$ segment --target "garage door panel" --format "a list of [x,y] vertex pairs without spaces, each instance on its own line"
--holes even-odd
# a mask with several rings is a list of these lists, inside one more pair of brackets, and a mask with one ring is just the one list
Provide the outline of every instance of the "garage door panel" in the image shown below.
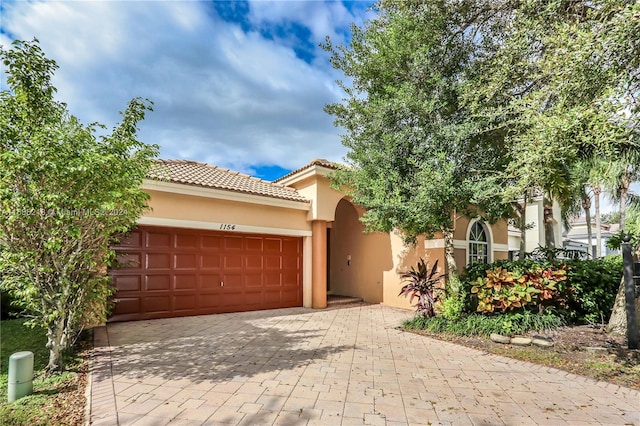
[[219,275],[213,275],[201,274],[199,278],[199,284],[200,282],[199,288],[202,290],[210,290],[214,289],[216,290],[220,288],[221,279]]
[[198,288],[198,275],[174,275],[174,282],[173,289],[180,291],[181,290],[191,290],[196,291]]
[[198,298],[198,306],[204,309],[217,308],[221,306],[221,294],[200,294]]
[[114,313],[116,315],[124,315],[139,314],[141,310],[142,306],[142,301],[141,297],[118,297],[117,302],[115,306]]
[[264,284],[266,287],[270,287],[274,286],[276,287],[280,287],[282,282],[281,277],[281,273],[279,272],[266,272],[263,274],[264,280]]
[[171,242],[172,240],[170,232],[151,231],[147,233],[146,243],[145,248],[164,249],[168,249],[172,247]]
[[245,256],[245,266],[247,270],[262,270],[263,268],[263,257],[260,255],[249,255]]
[[243,238],[239,236],[226,236],[223,240],[223,249],[226,250],[242,250],[243,248]]
[[143,312],[150,313],[166,313],[170,312],[171,304],[171,296],[167,295],[149,296],[143,298]]
[[262,252],[263,250],[263,238],[257,237],[247,237],[245,241],[246,241],[246,250],[251,251],[257,251]]
[[193,307],[197,305],[197,299],[196,295],[190,294],[192,295],[178,295],[174,296],[173,303],[174,310],[179,311],[188,311],[193,310]]
[[202,247],[203,249],[208,250],[220,250],[222,247],[222,239],[224,239],[220,236],[204,235],[201,237]]
[[238,273],[236,274],[225,274],[222,279],[223,285],[220,287],[229,288],[240,288],[244,287],[243,274]]
[[288,285],[296,286],[297,288],[299,281],[300,283],[300,278],[299,274],[295,272],[291,272],[283,271],[281,285],[285,286]]
[[248,273],[244,275],[244,286],[248,288],[262,288],[263,286],[263,274],[259,272],[260,273],[254,273],[252,274]]
[[281,292],[278,288],[278,290],[272,290],[274,291],[266,290],[265,289],[264,296],[265,303],[276,303],[280,302],[282,298]]
[[113,279],[114,284],[120,292],[137,292],[141,291],[141,275],[122,275],[120,276],[114,276]]
[[169,291],[171,288],[171,275],[147,275],[145,282],[144,290],[149,291]]
[[300,252],[300,246],[299,241],[298,241],[294,239],[285,239],[287,240],[282,240],[282,251],[288,253],[294,253],[299,254]]
[[273,252],[278,252],[278,253],[282,251],[282,243],[281,239],[271,238],[265,238],[264,241],[264,251],[268,253]]
[[110,321],[159,318],[287,307],[302,305],[302,239],[298,237],[285,237],[145,226],[139,226],[115,248],[119,259],[127,263],[128,267],[117,267],[110,271],[117,290],[115,299],[119,300]]
[[220,294],[221,306],[228,308],[232,308],[245,305],[244,299],[245,301],[244,292],[242,291],[229,291]]
[[296,256],[282,256],[282,268],[284,269],[288,269],[295,270],[299,269],[299,258]]
[[193,253],[188,254],[174,254],[174,261],[175,269],[188,269],[193,270],[197,269],[197,254]]
[[264,304],[264,297],[263,292],[260,291],[256,292],[246,291],[244,297],[244,304],[251,305],[260,305]]
[[243,256],[236,254],[226,254],[228,255],[223,255],[223,264],[225,269],[241,269],[243,266]]
[[117,254],[116,261],[119,269],[140,269],[142,263],[141,260],[142,258],[140,253],[135,253],[121,252]]
[[221,269],[221,257],[216,254],[206,254],[200,256],[201,262],[200,260],[201,269]]
[[183,248],[187,248],[194,249],[198,248],[199,242],[199,236],[192,234],[176,234],[175,243],[175,247],[180,249]]
[[278,270],[282,268],[281,256],[277,256],[267,255],[263,257],[264,265],[264,269],[276,269]]
[[135,230],[129,233],[129,235],[124,236],[120,238],[119,246],[125,248],[138,248],[142,246],[142,232]]
[[168,253],[147,253],[146,260],[145,264],[147,269],[171,269],[171,255]]
[[289,289],[283,288],[281,292],[281,295],[283,303],[288,303],[292,304],[297,302],[299,298],[298,291],[297,289]]

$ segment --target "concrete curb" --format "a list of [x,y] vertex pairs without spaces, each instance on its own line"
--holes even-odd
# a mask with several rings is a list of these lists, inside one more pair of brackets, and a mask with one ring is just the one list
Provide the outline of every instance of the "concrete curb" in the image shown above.
[[115,395],[115,391],[113,386],[112,373],[111,348],[109,345],[108,335],[106,326],[103,326],[94,328],[94,350],[92,359],[90,375],[91,387],[91,397],[90,419],[89,421],[91,425],[119,425]]

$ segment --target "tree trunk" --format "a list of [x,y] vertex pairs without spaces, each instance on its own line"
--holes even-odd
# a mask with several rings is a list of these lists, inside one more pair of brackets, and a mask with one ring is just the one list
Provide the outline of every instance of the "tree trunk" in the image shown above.
[[623,231],[625,230],[626,218],[626,210],[628,194],[629,189],[630,185],[630,177],[628,173],[624,173],[620,179],[619,197],[620,199],[620,230]]
[[47,332],[47,342],[46,346],[49,350],[49,361],[45,369],[47,373],[62,372],[64,368],[63,356],[63,351],[67,348],[68,342],[68,330],[65,330],[66,320],[60,318],[55,320],[53,324],[48,327]]
[[596,248],[595,252],[594,257],[598,258],[602,257],[602,249],[601,226],[600,199],[601,188],[598,186],[593,186],[594,197],[595,211],[596,233]]
[[582,198],[582,206],[585,212],[585,218],[587,227],[587,231],[588,247],[587,253],[595,257],[595,252],[593,249],[593,241],[591,221],[591,215],[590,211],[591,205],[591,199],[589,195],[585,191]]
[[[625,294],[624,283],[624,277],[623,277],[617,293],[612,312],[608,325],[608,331],[617,334],[626,335],[627,331],[627,323]],[[640,313],[640,298],[636,297],[635,301],[636,313],[636,318],[640,329],[640,316],[637,315]]]
[[447,266],[447,274],[452,275],[457,274],[457,267],[454,255],[453,234],[453,229],[448,228],[443,231],[445,247],[445,258]]
[[520,233],[519,259],[522,260],[525,258],[526,250],[526,213],[527,201],[525,196],[523,204],[516,203],[516,211],[519,217],[519,221],[518,226]]
[[544,197],[543,202],[544,219],[545,233],[545,244],[546,248],[555,248],[554,222],[553,213],[553,198]]

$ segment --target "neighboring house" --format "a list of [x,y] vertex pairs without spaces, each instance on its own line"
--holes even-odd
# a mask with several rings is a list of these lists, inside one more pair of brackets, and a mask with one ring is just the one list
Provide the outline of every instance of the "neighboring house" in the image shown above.
[[[594,252],[597,242],[596,231],[597,229],[594,217],[591,220],[592,238],[590,243],[588,236],[588,228],[585,215],[574,219],[570,223],[570,229],[564,233],[564,248],[572,250],[578,250],[586,252],[591,256]],[[601,252],[603,256],[611,254],[619,254],[619,250],[611,250],[606,247],[607,240],[619,232],[619,224],[601,224]]]
[[[444,267],[444,240],[419,238],[416,246],[406,247],[397,233],[366,233],[359,219],[363,211],[340,192],[331,188],[327,176],[336,166],[325,160],[317,160],[273,182],[269,182],[199,162],[176,160],[158,160],[142,187],[150,196],[150,209],[138,222],[139,226],[115,248],[122,266],[110,272],[117,290],[115,311],[110,321],[146,319],[299,306],[325,309],[328,294],[359,297],[368,302],[410,308],[409,300],[398,295],[402,286],[400,274],[416,264],[420,257]],[[460,217],[455,224],[454,242],[456,262],[461,267],[472,261],[490,262],[508,257],[507,225],[505,221],[490,226],[476,220]]]
[[[540,246],[545,246],[544,211],[543,196],[538,196],[527,203],[525,214],[525,222],[528,226],[525,232],[525,252],[530,253]],[[508,233],[508,247],[510,259],[517,259],[520,250],[521,236],[520,230],[509,224]],[[560,249],[563,245],[563,238],[561,220],[561,210],[559,204],[554,201],[553,206],[553,211],[554,225],[553,223],[555,246]]]

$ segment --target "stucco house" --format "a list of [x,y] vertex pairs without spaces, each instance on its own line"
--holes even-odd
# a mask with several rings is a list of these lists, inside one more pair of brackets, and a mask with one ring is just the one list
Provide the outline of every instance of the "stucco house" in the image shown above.
[[[327,175],[337,166],[327,160],[317,160],[273,182],[265,181],[236,172],[199,162],[179,160],[158,160],[142,187],[150,196],[150,210],[140,218],[136,229],[116,247],[121,266],[110,271],[117,291],[115,297],[117,301],[111,321],[134,320],[300,306],[325,309],[328,294],[358,297],[367,302],[410,308],[409,300],[398,295],[402,286],[399,274],[417,263],[420,257],[444,265],[444,240],[419,238],[417,245],[407,247],[396,233],[365,233],[359,219],[363,211],[340,192],[330,187]],[[508,257],[507,223],[503,221],[490,226],[477,220],[461,217],[456,220],[454,237],[455,257],[460,267],[471,261],[492,261]]]
[[[584,251],[588,256],[592,256],[597,245],[597,235],[596,237],[597,226],[593,217],[591,220],[591,226],[592,230],[591,241],[589,239],[587,222],[585,216],[581,216],[571,220],[569,229],[564,232],[564,248],[572,250]],[[620,231],[620,224],[601,224],[601,252],[602,256],[615,254],[619,254],[620,250],[611,250],[606,245],[608,240]]]

